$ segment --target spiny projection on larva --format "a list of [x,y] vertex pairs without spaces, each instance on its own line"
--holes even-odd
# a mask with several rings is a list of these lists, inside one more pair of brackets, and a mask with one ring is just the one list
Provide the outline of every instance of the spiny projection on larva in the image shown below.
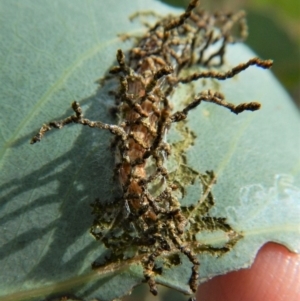
[[[158,256],[176,250],[184,254],[192,264],[191,274],[189,282],[190,289],[195,292],[197,287],[199,274],[199,260],[195,254],[206,250],[195,243],[195,234],[203,229],[231,228],[225,223],[225,219],[208,216],[208,210],[213,204],[213,198],[210,189],[216,178],[212,171],[200,176],[207,204],[205,208],[200,204],[193,207],[182,207],[176,195],[177,187],[165,164],[173,149],[167,142],[167,134],[172,125],[186,119],[190,110],[194,109],[203,102],[210,102],[228,109],[236,115],[246,110],[254,111],[260,109],[260,103],[252,102],[235,105],[226,101],[221,92],[204,91],[196,95],[184,109],[176,112],[172,111],[172,95],[180,84],[186,84],[205,78],[223,80],[231,78],[251,66],[270,68],[273,61],[254,58],[225,72],[212,71],[224,65],[224,56],[227,44],[243,39],[248,34],[243,11],[234,14],[222,13],[209,14],[196,8],[199,1],[192,0],[183,14],[177,17],[171,16],[158,19],[136,43],[126,56],[120,48],[116,54],[118,65],[111,69],[109,77],[118,81],[118,87],[114,93],[120,123],[114,125],[84,118],[80,104],[75,101],[72,105],[75,114],[60,121],[53,121],[43,125],[37,134],[32,138],[31,143],[39,142],[46,132],[54,128],[60,129],[71,123],[76,123],[110,131],[115,137],[114,146],[116,154],[116,177],[122,191],[122,198],[104,205],[97,199],[92,205],[95,218],[91,230],[93,236],[104,243],[106,247],[112,251],[110,256],[103,265],[123,259],[130,253],[132,257],[137,256],[141,259],[144,271],[144,276],[153,294],[157,295],[155,261]],[[187,70],[192,66],[197,68],[200,72],[187,75]],[[239,37],[234,37],[232,33],[235,26],[239,28]],[[93,268],[100,266],[94,263]]]

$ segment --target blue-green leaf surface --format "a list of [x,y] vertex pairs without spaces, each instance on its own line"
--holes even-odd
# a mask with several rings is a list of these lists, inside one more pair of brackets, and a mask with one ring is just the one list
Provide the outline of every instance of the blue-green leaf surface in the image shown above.
[[[85,113],[90,119],[112,123],[116,122],[108,112],[113,102],[95,82],[114,64],[117,48],[129,49],[134,41],[122,42],[118,34],[140,35],[146,30],[140,22],[131,23],[127,17],[137,11],[151,9],[165,15],[173,11],[156,1],[147,0],[79,1],[20,1],[2,0],[0,9],[1,31],[0,60],[1,64],[0,175],[0,300],[42,299],[54,293],[66,294],[72,293],[86,300],[93,298],[108,301],[122,296],[143,280],[143,272],[138,260],[128,261],[97,272],[91,270],[91,263],[103,255],[104,247],[88,233],[93,219],[89,205],[96,198],[107,200],[114,198],[116,193],[113,178],[114,157],[110,148],[110,135],[103,131],[97,131],[75,125],[47,134],[41,143],[30,145],[29,141],[44,122],[61,119],[71,113],[70,105],[73,100],[79,100]],[[217,177],[217,183],[211,187],[216,204],[210,211],[210,216],[225,217],[234,230],[243,236],[232,249],[218,258],[208,253],[200,253],[201,266],[200,273],[202,281],[215,275],[248,266],[253,260],[260,246],[271,240],[286,245],[291,251],[300,252],[300,184],[299,135],[300,129],[299,114],[289,98],[269,71],[252,68],[225,82],[201,81],[192,86],[179,86],[172,100],[176,108],[182,108],[189,97],[204,89],[220,90],[230,102],[260,101],[263,109],[253,113],[246,112],[237,116],[216,105],[203,104],[191,113],[183,127],[173,127],[168,138],[170,143],[183,142],[186,162],[176,161],[179,150],[174,149],[168,165],[170,170],[184,166],[195,174],[193,184],[187,184],[182,204],[196,204],[201,197],[200,174],[213,169]],[[181,255],[181,264],[166,270],[157,278],[158,282],[187,293],[191,264]],[[255,56],[244,45],[234,45],[229,48],[224,70]],[[222,231],[198,233],[198,242],[222,247],[230,235]]]

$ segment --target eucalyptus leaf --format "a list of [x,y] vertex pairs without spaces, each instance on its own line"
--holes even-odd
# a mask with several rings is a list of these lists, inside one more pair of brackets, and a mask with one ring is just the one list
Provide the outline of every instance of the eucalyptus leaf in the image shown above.
[[[128,50],[134,44],[134,39],[123,41],[119,34],[140,35],[147,30],[140,21],[130,22],[128,17],[138,11],[151,9],[163,15],[176,11],[158,2],[149,0],[73,1],[21,1],[1,0],[1,21],[1,122],[0,227],[0,300],[42,299],[52,294],[73,294],[86,300],[93,298],[107,301],[122,297],[143,280],[143,271],[138,259],[127,259],[106,269],[91,270],[91,264],[95,259],[103,260],[107,250],[88,233],[93,219],[90,205],[97,197],[107,201],[119,195],[113,178],[114,156],[110,148],[111,137],[108,133],[75,125],[47,134],[41,143],[30,146],[29,141],[43,123],[70,115],[70,104],[74,99],[80,102],[86,116],[93,120],[116,123],[109,111],[113,104],[107,89],[98,88],[94,81],[104,76],[114,63],[117,49]],[[181,181],[185,191],[181,198],[182,205],[186,207],[197,204],[203,193],[204,174],[208,170],[214,170],[218,182],[210,187],[216,204],[209,210],[209,218],[225,218],[232,230],[226,232],[219,228],[200,231],[196,236],[197,243],[211,248],[199,251],[201,282],[218,274],[250,266],[259,248],[269,240],[283,244],[294,252],[300,252],[300,180],[299,139],[300,125],[298,112],[271,72],[254,67],[229,80],[222,82],[202,80],[192,85],[180,85],[172,99],[174,109],[181,108],[195,93],[209,89],[223,91],[227,100],[235,103],[258,101],[262,103],[261,111],[235,115],[223,108],[210,104],[202,104],[189,114],[187,122],[170,130],[168,141],[174,148],[168,164],[175,180]],[[157,277],[157,282],[190,294],[188,283],[192,266],[184,256],[174,254],[177,263],[169,265],[165,258],[159,258],[157,264],[164,267],[162,274]],[[224,71],[255,56],[245,45],[233,45],[228,49]]]

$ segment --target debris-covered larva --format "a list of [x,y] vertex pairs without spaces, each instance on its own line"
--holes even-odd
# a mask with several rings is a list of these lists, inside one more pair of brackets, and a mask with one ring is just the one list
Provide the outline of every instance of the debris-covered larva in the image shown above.
[[[110,76],[119,81],[119,89],[114,93],[120,119],[119,124],[115,125],[90,120],[84,117],[79,102],[73,102],[72,107],[75,114],[60,121],[54,121],[44,125],[32,139],[31,144],[40,141],[44,134],[54,128],[62,128],[69,123],[76,123],[110,131],[115,137],[114,145],[116,153],[116,171],[123,195],[121,200],[113,200],[106,206],[96,200],[92,205],[95,218],[91,231],[95,238],[100,240],[113,252],[109,261],[120,259],[129,248],[136,254],[142,255],[142,264],[144,268],[144,276],[150,287],[150,291],[156,296],[157,290],[154,275],[155,259],[163,252],[167,252],[174,248],[186,255],[192,264],[192,268],[189,284],[192,291],[196,292],[199,266],[199,262],[193,250],[189,248],[185,228],[189,218],[173,192],[177,189],[170,179],[165,163],[172,150],[166,139],[168,131],[173,124],[186,119],[189,112],[205,101],[222,106],[237,114],[247,110],[254,111],[260,108],[260,103],[252,102],[235,105],[226,101],[221,93],[208,90],[199,94],[181,111],[172,112],[171,96],[179,83],[185,84],[204,78],[223,80],[230,78],[253,65],[264,68],[270,68],[273,61],[254,58],[225,72],[221,72],[208,70],[183,76],[182,71],[194,65],[207,67],[224,65],[225,46],[235,40],[231,33],[233,26],[238,25],[240,29],[240,38],[244,38],[247,32],[243,11],[233,14],[218,13],[210,14],[196,9],[199,0],[192,0],[183,14],[177,17],[170,16],[160,19],[141,37],[126,57],[122,50],[117,50],[117,59],[118,65],[110,70]],[[219,45],[216,51],[209,54],[207,50],[212,45]],[[112,224],[109,233],[103,228],[105,223]],[[116,206],[120,206],[126,210],[116,211]],[[207,176],[214,178],[213,173],[208,173]]]

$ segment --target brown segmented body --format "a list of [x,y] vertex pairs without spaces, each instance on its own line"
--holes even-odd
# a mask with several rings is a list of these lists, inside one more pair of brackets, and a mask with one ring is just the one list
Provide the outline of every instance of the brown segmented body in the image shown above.
[[[103,205],[98,199],[93,205],[95,218],[91,231],[95,238],[103,241],[106,247],[112,251],[111,257],[106,263],[123,259],[128,250],[133,250],[134,255],[142,255],[143,259],[144,275],[152,293],[158,294],[154,277],[155,258],[163,252],[167,252],[174,248],[186,255],[193,265],[189,284],[192,291],[196,290],[198,277],[199,261],[189,246],[190,235],[185,234],[187,223],[193,223],[183,211],[178,200],[173,192],[177,188],[169,178],[169,174],[165,167],[165,162],[172,151],[166,140],[167,133],[172,124],[186,119],[188,112],[198,106],[202,101],[211,102],[224,107],[237,114],[247,110],[255,111],[261,107],[259,103],[253,102],[236,105],[226,102],[222,93],[208,91],[199,93],[183,110],[173,113],[170,99],[174,90],[180,83],[184,84],[203,78],[212,78],[222,80],[232,77],[252,65],[267,68],[271,67],[272,61],[265,61],[255,58],[224,73],[210,70],[181,76],[183,70],[195,65],[206,68],[223,65],[226,44],[235,41],[230,32],[236,23],[240,26],[241,39],[245,37],[247,31],[243,13],[210,15],[202,11],[195,11],[198,1],[192,0],[184,13],[178,17],[169,16],[158,20],[138,42],[130,52],[127,60],[121,50],[117,51],[118,65],[110,70],[111,76],[119,80],[119,89],[114,92],[120,121],[118,125],[112,125],[83,118],[82,110],[77,102],[71,104],[76,114],[59,121],[51,122],[44,125],[33,139],[32,143],[39,141],[45,133],[53,128],[60,128],[70,123],[77,123],[91,127],[108,130],[115,135],[116,161],[117,177],[123,192],[122,200],[112,200],[110,204]],[[215,51],[211,52],[210,47],[219,45]]]

